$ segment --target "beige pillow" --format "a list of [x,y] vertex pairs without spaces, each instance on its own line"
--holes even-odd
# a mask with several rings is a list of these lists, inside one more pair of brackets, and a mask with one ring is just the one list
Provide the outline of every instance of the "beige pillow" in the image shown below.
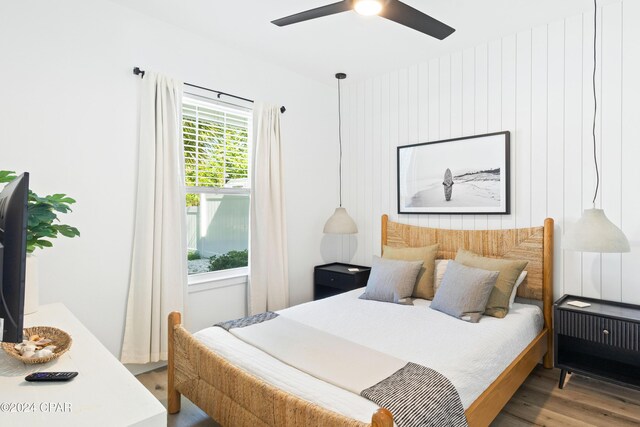
[[508,312],[510,297],[514,286],[519,276],[529,262],[527,261],[500,259],[483,257],[472,252],[460,249],[457,253],[455,260],[460,263],[469,267],[478,268],[490,271],[499,271],[500,273],[490,296],[486,307],[485,314],[491,316],[499,318],[504,318]]
[[418,275],[412,296],[416,298],[428,299],[431,300],[434,296],[434,283],[433,283],[435,264],[435,260],[439,245],[436,244],[431,246],[411,248],[396,248],[384,245],[383,250],[383,258],[395,260],[414,261],[423,261],[423,265]]
[[439,288],[441,284],[448,265],[451,260],[447,259],[435,259],[434,286],[434,295],[437,294]]

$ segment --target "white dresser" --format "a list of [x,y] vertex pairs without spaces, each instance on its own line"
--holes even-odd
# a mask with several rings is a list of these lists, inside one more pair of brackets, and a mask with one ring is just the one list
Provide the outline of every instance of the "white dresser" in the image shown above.
[[[122,426],[167,426],[167,417],[165,408],[85,327],[63,304],[42,305],[37,312],[25,317],[25,326],[54,326],[70,334],[73,340],[70,350],[58,359],[47,364],[26,365],[10,357],[0,349],[0,426],[103,426],[115,427]],[[39,371],[78,371],[78,376],[69,382],[31,383],[24,380],[25,375]]]

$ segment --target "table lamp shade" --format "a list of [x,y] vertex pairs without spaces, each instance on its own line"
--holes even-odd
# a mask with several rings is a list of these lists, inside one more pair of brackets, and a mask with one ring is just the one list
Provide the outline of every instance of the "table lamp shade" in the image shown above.
[[344,207],[339,207],[335,209],[334,214],[329,218],[325,224],[323,232],[329,234],[354,234],[358,232],[356,224],[352,218],[351,218]]
[[564,237],[563,245],[564,249],[569,250],[585,252],[614,253],[630,252],[630,247],[629,242],[623,232],[614,224],[608,219],[602,209],[585,209],[582,216],[575,225],[568,230]]

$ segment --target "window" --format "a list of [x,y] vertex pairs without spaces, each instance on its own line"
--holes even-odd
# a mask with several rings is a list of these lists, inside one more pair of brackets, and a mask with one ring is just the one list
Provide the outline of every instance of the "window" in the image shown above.
[[188,244],[188,269],[190,275],[248,266],[249,198],[250,194],[249,167],[251,121],[251,110],[233,107],[210,100],[205,101],[198,98],[184,97],[183,102],[183,126]]

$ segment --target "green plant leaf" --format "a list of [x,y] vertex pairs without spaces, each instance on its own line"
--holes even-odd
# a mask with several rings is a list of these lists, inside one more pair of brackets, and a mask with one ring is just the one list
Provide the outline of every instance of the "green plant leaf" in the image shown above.
[[52,247],[53,245],[53,243],[49,241],[41,239],[37,239],[35,243],[37,246],[44,247]]
[[61,234],[66,237],[72,238],[80,235],[80,233],[78,229],[67,225],[62,224],[60,225],[52,225],[52,228]]
[[76,203],[76,200],[67,196],[66,194],[53,194],[55,195],[48,196],[46,197],[50,200],[60,203],[72,204]]
[[0,183],[7,183],[13,181],[16,177],[15,171],[9,171],[1,170],[0,173]]
[[[49,239],[56,239],[59,235],[70,238],[80,236],[80,232],[77,228],[64,224],[59,224],[59,219],[57,213],[65,214],[71,211],[70,205],[76,203],[76,200],[62,193],[58,193],[42,197],[29,190],[28,195],[27,253],[33,253],[36,248],[43,248],[52,247],[53,243]],[[15,178],[14,172],[6,171],[0,171],[0,183],[10,181]]]

